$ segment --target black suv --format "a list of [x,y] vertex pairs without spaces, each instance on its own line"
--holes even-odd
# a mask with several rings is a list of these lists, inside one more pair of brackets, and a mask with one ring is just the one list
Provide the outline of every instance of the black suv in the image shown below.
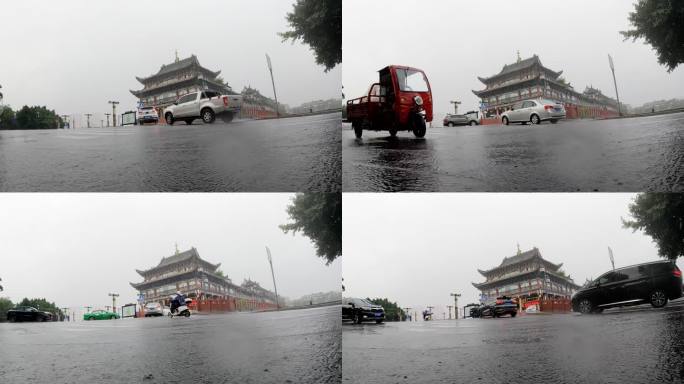
[[48,312],[40,311],[32,307],[24,306],[18,306],[17,308],[11,309],[7,312],[7,320],[11,322],[22,321],[52,321],[52,314]]
[[355,323],[360,324],[365,321],[374,321],[378,324],[382,323],[385,319],[385,315],[383,307],[372,303],[364,299],[354,298],[343,298],[342,313],[342,320],[349,320]]
[[657,308],[665,306],[669,300],[678,298],[682,296],[682,271],[671,261],[660,261],[631,266],[617,269],[605,273],[595,280],[587,284],[573,295],[572,300],[573,311],[584,313],[600,312],[604,309],[614,307],[644,304],[648,303]]

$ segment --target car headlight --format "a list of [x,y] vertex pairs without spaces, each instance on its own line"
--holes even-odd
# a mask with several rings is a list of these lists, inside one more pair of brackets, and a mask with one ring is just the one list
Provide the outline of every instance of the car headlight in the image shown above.
[[423,105],[423,100],[421,96],[418,95],[414,97],[414,102],[417,103],[415,104],[420,106]]

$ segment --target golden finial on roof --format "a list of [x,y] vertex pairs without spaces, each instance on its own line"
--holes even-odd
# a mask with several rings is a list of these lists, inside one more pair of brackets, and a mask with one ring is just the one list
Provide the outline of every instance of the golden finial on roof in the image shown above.
[[179,253],[179,251],[177,243],[175,243],[175,255],[178,255]]
[[519,243],[517,243],[517,255],[520,255],[522,253],[520,247]]
[[175,53],[175,62],[179,62],[178,50],[176,48]]
[[517,62],[521,62],[521,59],[520,52],[521,51],[517,50]]

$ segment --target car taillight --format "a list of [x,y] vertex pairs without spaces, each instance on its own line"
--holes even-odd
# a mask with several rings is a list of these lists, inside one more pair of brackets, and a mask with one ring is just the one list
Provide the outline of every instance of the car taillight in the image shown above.
[[676,266],[675,265],[675,269],[673,271],[673,275],[676,277],[682,277],[682,273],[680,269]]
[[227,96],[223,96],[223,100],[224,106],[228,106],[228,98]]
[[544,108],[547,111],[554,109],[554,106],[550,105],[545,105]]

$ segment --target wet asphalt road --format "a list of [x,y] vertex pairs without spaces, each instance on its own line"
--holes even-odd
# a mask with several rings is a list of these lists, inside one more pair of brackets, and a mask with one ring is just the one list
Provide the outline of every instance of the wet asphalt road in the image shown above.
[[537,126],[526,125],[429,128],[425,139],[416,139],[411,132],[400,132],[396,138],[391,138],[387,132],[364,131],[362,139],[357,141],[349,123],[343,124],[343,191],[441,191],[448,192],[471,191],[478,192],[543,191],[547,192],[586,191],[642,192],[647,191],[684,191],[684,113],[614,120],[579,120],[563,121],[556,125],[547,123]]
[[5,383],[290,383],[340,383],[341,377],[340,306],[265,313],[236,313],[221,315],[193,316],[189,318],[169,318],[127,319],[91,322],[53,323],[0,323],[0,382]]
[[684,305],[680,302],[661,309],[653,309],[648,306],[606,311],[602,314],[584,316],[577,314],[551,315],[522,315],[515,318],[448,320],[426,322],[349,325],[343,325],[343,383],[350,383],[633,383],[653,383],[682,382],[684,378]]
[[122,191],[126,192],[153,191],[334,192],[341,191],[341,113],[289,118],[277,120],[237,121],[227,124],[219,122],[209,125],[196,122],[190,126],[180,123],[173,126],[136,126],[66,130],[20,131],[0,131],[0,191],[72,191],[81,192]]

